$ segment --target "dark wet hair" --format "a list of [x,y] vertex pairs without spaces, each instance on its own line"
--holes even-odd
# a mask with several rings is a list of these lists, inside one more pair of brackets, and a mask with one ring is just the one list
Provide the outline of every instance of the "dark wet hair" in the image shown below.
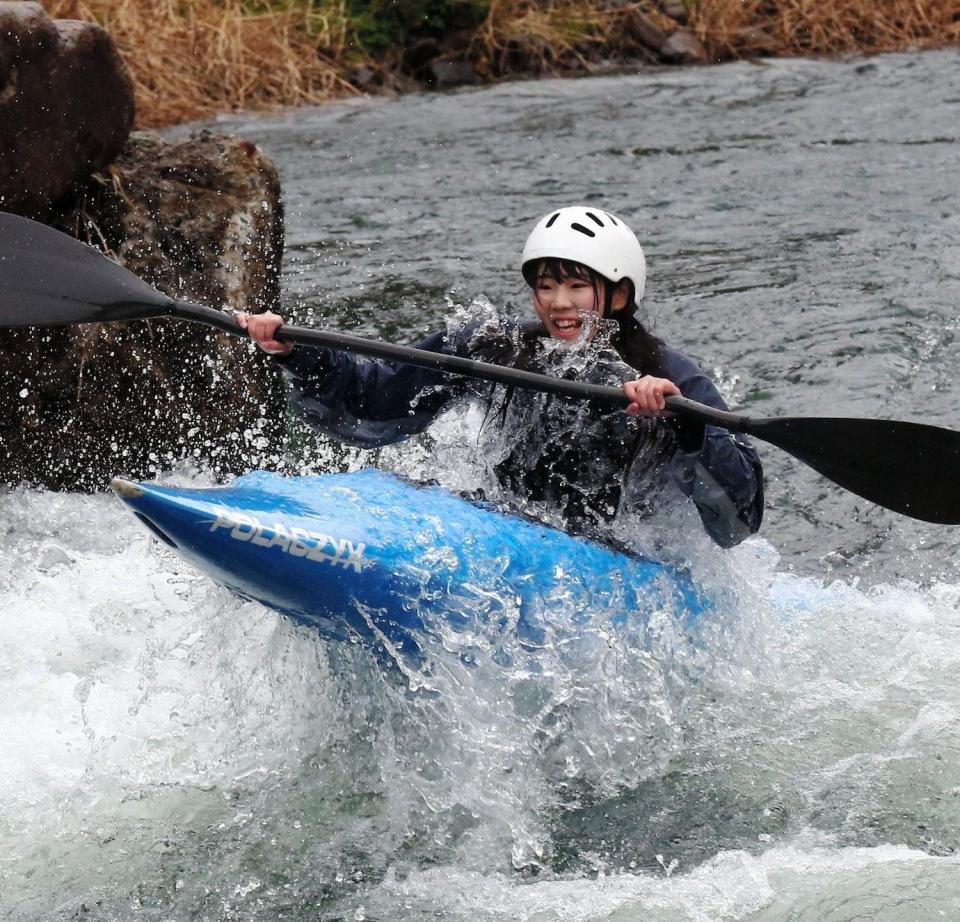
[[619,311],[612,312],[612,302],[617,284],[589,267],[575,261],[551,257],[538,260],[532,260],[525,264],[522,269],[525,280],[536,295],[536,287],[540,280],[546,278],[561,284],[571,277],[588,282],[593,288],[595,297],[594,305],[598,310],[600,306],[599,295],[602,286],[604,293],[604,302],[600,316],[617,321],[619,329],[612,339],[612,343],[623,360],[643,374],[663,376],[661,353],[662,341],[650,333],[636,317],[637,307],[632,281],[626,280],[630,286],[627,305]]

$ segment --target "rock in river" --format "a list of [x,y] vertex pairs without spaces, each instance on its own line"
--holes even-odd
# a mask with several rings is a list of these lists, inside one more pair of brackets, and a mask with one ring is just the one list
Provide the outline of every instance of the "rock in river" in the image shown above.
[[134,121],[134,94],[132,80],[109,35],[99,26],[86,22],[50,19],[38,2],[0,2],[0,209],[35,217],[44,215],[73,186],[112,161],[120,153]]
[[[221,474],[273,463],[283,424],[283,390],[275,369],[246,341],[186,322],[144,321],[63,328],[0,331],[0,481],[37,483],[52,488],[99,489],[116,473],[145,478],[183,458],[197,458]],[[72,202],[61,202],[58,225],[72,234],[95,245],[171,296],[216,306],[255,310],[277,307],[283,232],[279,182],[274,164],[254,144],[238,139],[205,133],[171,143],[151,135],[134,134],[116,162],[92,177]]]

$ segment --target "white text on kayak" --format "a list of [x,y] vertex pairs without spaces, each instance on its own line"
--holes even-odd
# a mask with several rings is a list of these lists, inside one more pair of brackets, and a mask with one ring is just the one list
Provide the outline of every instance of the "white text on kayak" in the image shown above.
[[361,573],[365,544],[361,542],[355,545],[348,540],[296,527],[286,527],[279,523],[267,526],[254,516],[220,507],[216,511],[216,519],[211,523],[210,532],[227,528],[231,538],[267,548],[277,547],[294,557],[304,557],[310,560],[351,569]]

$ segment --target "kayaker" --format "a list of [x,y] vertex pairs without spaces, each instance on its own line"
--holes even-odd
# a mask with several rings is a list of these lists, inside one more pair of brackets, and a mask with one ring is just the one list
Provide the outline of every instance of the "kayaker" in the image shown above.
[[489,408],[484,428],[497,431],[494,472],[499,485],[515,498],[549,508],[567,530],[602,537],[605,527],[625,508],[641,511],[666,504],[677,491],[694,502],[707,533],[722,547],[734,546],[759,528],[763,510],[762,467],[747,439],[686,418],[663,416],[666,395],[681,395],[722,410],[727,408],[715,386],[690,358],[650,334],[635,315],[645,289],[646,265],[641,243],[622,220],[600,208],[577,206],[550,211],[536,225],[525,243],[521,260],[522,275],[531,289],[536,322],[518,322],[486,317],[419,341],[419,348],[609,384],[621,384],[630,402],[625,412],[592,403],[460,379],[407,364],[364,360],[342,351],[287,344],[274,338],[284,318],[273,312],[237,316],[257,344],[279,361],[293,388],[293,399],[313,426],[345,442],[370,448],[393,443],[425,430],[455,396],[468,392],[486,401]]

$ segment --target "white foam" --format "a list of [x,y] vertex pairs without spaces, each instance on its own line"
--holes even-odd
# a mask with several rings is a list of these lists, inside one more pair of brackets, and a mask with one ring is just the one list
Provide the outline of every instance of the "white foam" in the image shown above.
[[[295,843],[276,851],[281,865],[298,853],[297,836],[310,836],[310,860],[298,868],[295,889],[324,888],[346,853],[392,870],[382,883],[357,883],[337,903],[371,916],[408,901],[412,918],[436,909],[452,918],[741,918],[798,899],[831,898],[867,874],[876,892],[891,892],[908,872],[941,882],[947,862],[904,847],[859,848],[873,836],[943,849],[950,840],[949,804],[959,788],[960,690],[954,680],[960,649],[960,590],[950,584],[860,588],[777,573],[777,554],[763,541],[748,542],[719,566],[698,561],[704,576],[728,574],[741,608],[722,608],[698,649],[671,644],[672,666],[624,636],[588,635],[573,658],[571,648],[511,670],[468,667],[453,655],[426,678],[438,694],[415,692],[380,673],[362,652],[340,646],[332,659],[316,636],[216,587],[152,540],[114,499],[16,491],[2,498],[0,545],[0,873],[11,918],[39,918],[73,910],[92,893],[114,908],[157,873],[151,844],[168,838],[190,856],[197,884],[250,911],[267,892],[217,854],[222,839],[246,854],[260,854],[262,836]],[[581,795],[599,799],[675,776],[756,828],[755,854],[726,847],[743,825],[716,828],[716,852],[691,853],[687,837],[682,800],[660,809],[676,811],[677,849],[661,855],[671,877],[624,871],[630,855],[587,841],[571,876],[526,883],[517,875],[549,876],[557,839]],[[812,830],[807,840],[783,839],[799,824]],[[270,878],[269,849],[255,879]],[[419,855],[434,868],[416,870]]]
[[[409,918],[427,917],[525,922],[587,922],[591,920],[672,920],[676,922],[715,922],[740,919],[833,918],[829,911],[842,907],[856,890],[866,891],[882,911],[884,897],[902,913],[911,903],[918,909],[955,905],[955,898],[923,893],[923,883],[945,884],[954,895],[959,859],[937,857],[904,847],[888,845],[872,848],[843,848],[799,844],[771,848],[758,856],[742,851],[723,852],[687,874],[612,873],[585,880],[581,878],[526,882],[504,875],[445,869],[417,870],[401,878],[391,876],[364,898],[363,909],[374,918],[387,918],[390,907],[402,907]],[[920,917],[890,914],[889,918]]]

